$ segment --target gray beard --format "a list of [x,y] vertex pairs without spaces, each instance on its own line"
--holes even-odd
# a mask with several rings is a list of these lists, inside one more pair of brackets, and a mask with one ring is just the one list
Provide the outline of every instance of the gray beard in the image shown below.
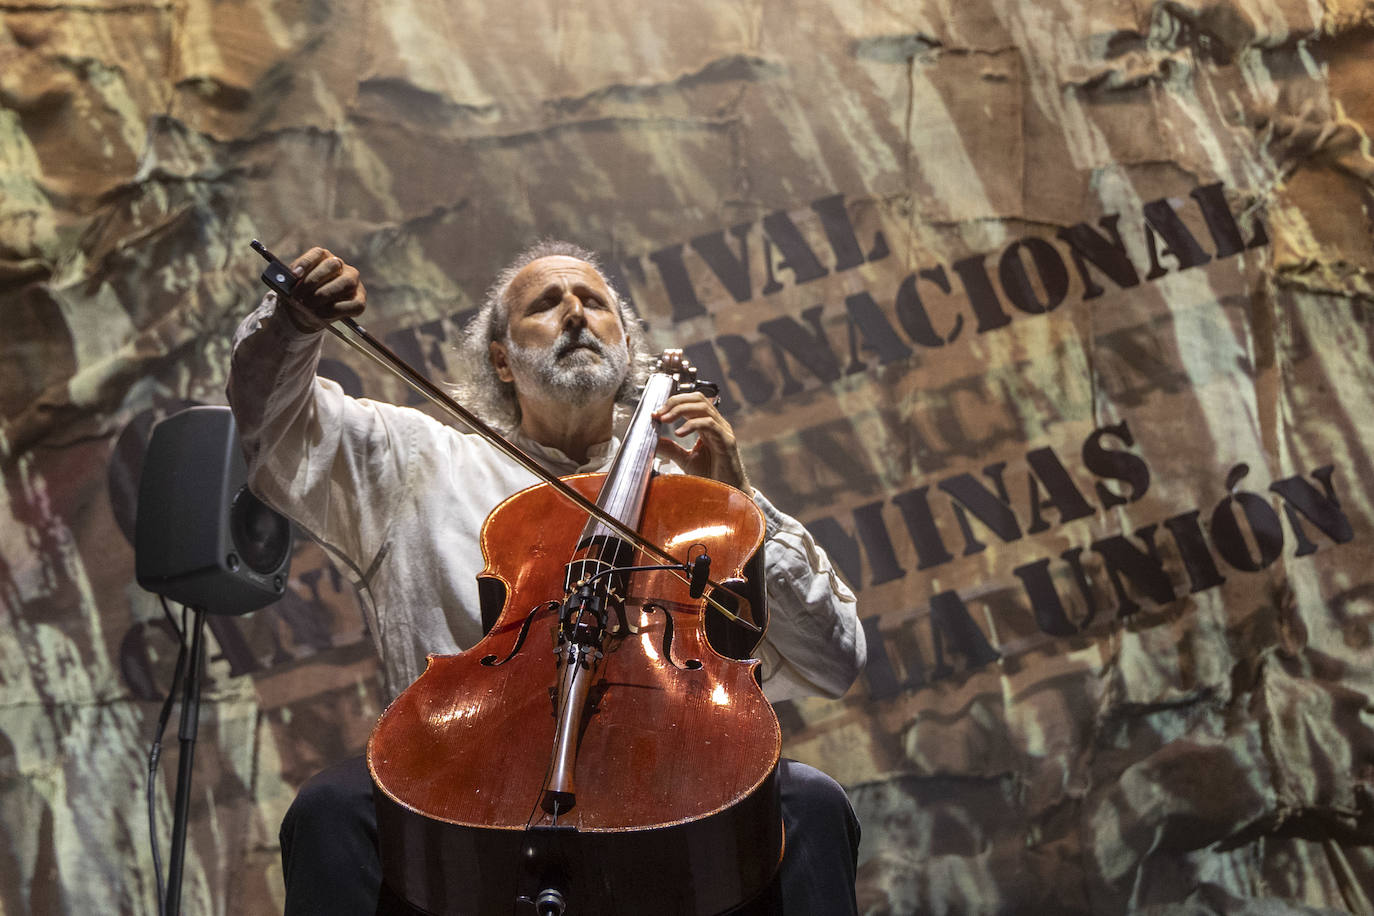
[[623,341],[605,344],[598,340],[584,327],[576,333],[564,332],[550,348],[522,347],[507,339],[506,346],[511,369],[535,385],[543,396],[561,401],[575,407],[585,406],[595,400],[615,395],[628,373],[628,349]]

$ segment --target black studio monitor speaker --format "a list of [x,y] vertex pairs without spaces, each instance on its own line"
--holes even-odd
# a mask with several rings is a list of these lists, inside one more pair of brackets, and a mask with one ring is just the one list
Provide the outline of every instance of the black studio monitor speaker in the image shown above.
[[144,459],[139,488],[135,530],[136,579],[142,588],[208,613],[243,614],[279,600],[285,589],[291,557],[292,535],[289,521],[256,498],[246,486],[246,471],[231,411],[227,407],[197,406],[168,417],[154,427]]

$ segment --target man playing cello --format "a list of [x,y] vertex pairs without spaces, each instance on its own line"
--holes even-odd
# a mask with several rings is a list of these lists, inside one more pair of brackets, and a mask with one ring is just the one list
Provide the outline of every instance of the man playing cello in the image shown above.
[[[479,537],[484,518],[504,499],[538,480],[479,437],[449,428],[412,409],[345,396],[336,384],[314,376],[326,324],[363,312],[367,295],[356,270],[323,248],[312,248],[290,264],[297,281],[290,298],[270,293],[237,333],[228,388],[255,491],[319,540],[355,583],[383,663],[387,692],[393,696],[423,672],[428,654],[458,654],[483,636],[476,576],[482,565]],[[644,340],[632,313],[605,280],[590,253],[566,243],[545,242],[524,252],[498,276],[469,331],[466,348],[476,364],[466,403],[557,476],[601,470],[615,456],[616,405],[631,395],[642,372]],[[809,534],[751,487],[730,425],[703,393],[674,394],[654,417],[696,440],[690,448],[664,438],[658,452],[683,470],[751,492],[766,521],[765,562],[770,625],[755,653],[763,660],[763,690],[770,701],[805,695],[840,696],[856,678],[866,654],[853,596]],[[406,912],[382,885],[371,781],[362,757],[323,770],[303,786],[283,821],[281,837],[288,914]],[[830,777],[795,761],[782,760],[778,774],[787,844],[778,877],[750,912],[853,913],[858,824],[843,792]]]

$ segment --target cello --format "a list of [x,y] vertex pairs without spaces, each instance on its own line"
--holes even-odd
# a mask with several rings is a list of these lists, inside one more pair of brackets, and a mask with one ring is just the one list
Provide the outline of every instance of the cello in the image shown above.
[[[776,776],[781,740],[778,722],[758,683],[758,661],[726,657],[717,648],[745,657],[761,631],[763,517],[750,496],[716,480],[652,473],[658,430],[652,415],[671,395],[696,383],[689,367],[671,350],[650,377],[610,471],[535,485],[503,501],[488,517],[480,539],[486,566],[478,578],[484,620],[495,620],[481,642],[459,655],[431,656],[426,671],[383,712],[368,744],[367,762],[374,783],[384,878],[393,891],[422,910],[444,914],[520,913],[622,916],[650,912],[698,916],[726,911],[752,899],[769,883],[781,860],[783,840]],[[706,614],[710,606],[744,623],[733,630]],[[419,389],[433,400],[437,390],[427,381]],[[349,320],[353,332],[385,351]]]

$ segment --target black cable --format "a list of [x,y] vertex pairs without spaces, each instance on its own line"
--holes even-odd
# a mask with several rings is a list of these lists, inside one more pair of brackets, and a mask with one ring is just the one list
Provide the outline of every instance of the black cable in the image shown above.
[[151,848],[157,887],[157,903],[159,916],[164,913],[165,901],[165,891],[157,834],[155,786],[161,752],[161,743],[179,687],[184,676],[187,657],[187,648],[185,639],[187,610],[183,605],[181,626],[177,625],[165,598],[159,595],[168,622],[178,637],[179,649],[172,682],[160,713],[156,733],[149,752],[148,763],[148,774],[146,790]]
[[170,610],[165,596],[159,595],[160,603],[165,617],[168,623],[180,642],[184,643],[184,631],[186,623],[185,619],[186,615],[186,609],[183,605],[182,623],[178,625]]

